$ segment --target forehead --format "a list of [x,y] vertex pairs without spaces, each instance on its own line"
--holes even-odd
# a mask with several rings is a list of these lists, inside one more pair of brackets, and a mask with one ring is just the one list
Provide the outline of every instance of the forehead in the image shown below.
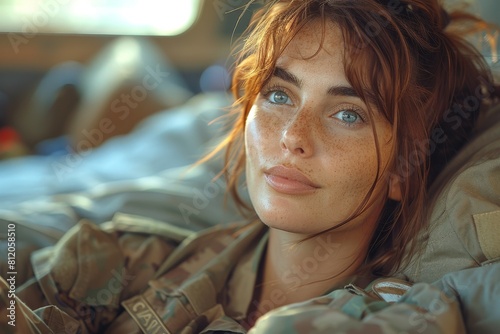
[[343,40],[340,29],[332,23],[323,23],[317,20],[306,25],[295,35],[282,54],[276,61],[276,66],[292,73],[305,84],[305,87],[327,91],[331,86],[351,86],[346,76],[344,68],[344,53]]
[[278,65],[291,59],[300,60],[322,61],[330,63],[332,65],[341,65],[343,61],[344,49],[344,44],[340,28],[332,22],[321,22],[318,18],[306,25],[297,32],[278,60]]

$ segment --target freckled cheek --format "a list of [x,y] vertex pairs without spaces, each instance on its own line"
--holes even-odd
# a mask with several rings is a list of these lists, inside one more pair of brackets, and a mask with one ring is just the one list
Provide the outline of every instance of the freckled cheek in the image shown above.
[[394,143],[392,135],[392,129],[389,128],[386,132],[382,139],[379,141],[381,146],[380,148],[381,156],[381,161],[380,165],[382,169],[383,168],[391,162],[393,158],[393,149]]
[[375,149],[370,152],[366,151],[359,154],[359,158],[356,163],[352,165],[352,179],[357,181],[358,188],[363,190],[363,192],[367,192],[371,187],[376,180],[378,167],[378,162]]
[[331,181],[338,189],[349,189],[349,191],[367,191],[375,179],[377,170],[377,159],[375,147],[370,146],[365,138],[361,139],[355,139],[351,137],[349,138],[338,138],[329,142],[325,149],[326,155],[329,160],[326,164],[327,165]]
[[245,139],[247,152],[247,156],[250,155],[254,157],[261,155],[265,157],[272,148],[280,146],[276,144],[279,143],[279,125],[275,118],[267,116],[265,113],[253,110],[247,119],[245,130]]

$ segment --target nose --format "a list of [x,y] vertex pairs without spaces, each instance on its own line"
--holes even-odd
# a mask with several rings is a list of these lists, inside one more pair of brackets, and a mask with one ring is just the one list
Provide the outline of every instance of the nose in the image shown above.
[[311,156],[314,152],[313,138],[312,137],[313,126],[311,118],[303,112],[299,112],[294,119],[291,120],[283,130],[280,144],[283,150],[304,158]]

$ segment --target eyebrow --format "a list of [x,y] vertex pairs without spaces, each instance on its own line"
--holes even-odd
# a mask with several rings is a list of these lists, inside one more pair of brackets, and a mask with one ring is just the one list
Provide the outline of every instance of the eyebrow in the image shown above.
[[[299,88],[303,87],[302,86],[302,81],[297,77],[293,74],[281,67],[276,67],[274,70],[273,75],[285,81],[290,83]],[[339,96],[346,96],[359,98],[359,96],[352,87],[348,86],[336,85],[338,86],[333,86],[328,88],[327,93],[328,95]]]
[[346,96],[359,98],[359,96],[353,88],[348,86],[333,86],[328,89],[327,93],[330,95],[341,96]]
[[299,88],[303,87],[302,86],[302,81],[295,76],[295,75],[284,69],[280,67],[275,67],[273,75],[281,79],[294,85]]

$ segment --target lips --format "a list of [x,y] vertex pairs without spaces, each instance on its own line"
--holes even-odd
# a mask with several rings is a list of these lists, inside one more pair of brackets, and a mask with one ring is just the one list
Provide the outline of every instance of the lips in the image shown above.
[[280,165],[281,166],[275,166],[264,171],[265,180],[273,189],[281,193],[298,195],[299,194],[306,194],[311,193],[320,188],[317,184],[313,183],[310,179],[297,169]]

